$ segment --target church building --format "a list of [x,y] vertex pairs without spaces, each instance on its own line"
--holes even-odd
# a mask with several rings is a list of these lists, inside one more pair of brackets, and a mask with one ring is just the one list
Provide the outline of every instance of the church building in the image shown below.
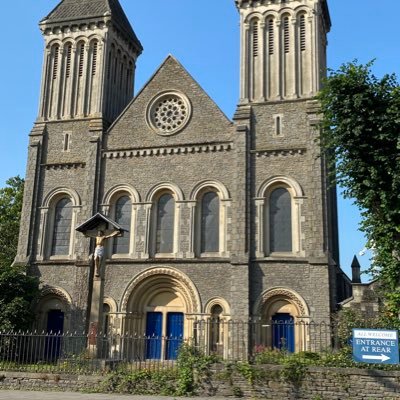
[[[293,323],[294,329],[286,345],[295,351],[306,349],[307,340],[298,327],[300,323],[328,323],[339,302],[349,296],[348,283],[339,266],[336,190],[328,182],[328,167],[318,145],[319,108],[315,98],[325,76],[327,36],[331,25],[327,0],[231,0],[231,7],[237,7],[240,24],[240,81],[230,83],[241,88],[236,111],[232,117],[226,116],[178,61],[169,55],[143,88],[134,95],[136,61],[144,50],[118,0],[62,0],[39,24],[45,43],[39,112],[30,136],[25,192],[18,251],[15,263],[28,266],[28,273],[40,277],[44,289],[36,308],[37,316],[36,329],[48,331],[87,331],[93,273],[93,242],[75,229],[98,212],[127,230],[123,236],[108,239],[105,249],[104,332],[148,335],[193,337],[197,321],[241,322],[266,324],[270,321]],[[205,333],[210,349],[217,348],[223,338],[215,333]],[[258,332],[265,345],[272,346],[273,338],[268,333]],[[168,358],[167,349],[161,348],[152,358]]]

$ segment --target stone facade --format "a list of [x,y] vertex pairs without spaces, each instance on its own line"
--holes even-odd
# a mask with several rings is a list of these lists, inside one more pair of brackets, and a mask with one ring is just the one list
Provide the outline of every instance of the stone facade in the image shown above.
[[[129,227],[128,252],[117,254],[111,240],[106,251],[105,304],[107,308],[109,329],[128,329],[128,325],[112,323],[128,316],[134,319],[128,330],[148,330],[148,315],[157,313],[164,318],[173,313],[183,315],[184,336],[191,336],[188,320],[216,317],[226,320],[271,319],[283,314],[290,321],[327,321],[341,298],[337,296],[338,256],[336,192],[327,186],[327,167],[317,143],[318,106],[313,98],[320,86],[320,74],[325,68],[325,45],[330,23],[326,0],[293,0],[283,3],[272,1],[237,1],[242,26],[241,99],[232,121],[227,118],[175,58],[169,56],[137,95],[131,101],[135,63],[142,49],[117,1],[99,1],[97,10],[89,0],[81,1],[79,15],[75,0],[64,0],[40,24],[46,43],[40,113],[30,136],[26,185],[17,263],[28,265],[30,273],[39,276],[47,290],[38,305],[38,329],[49,329],[49,310],[59,311],[64,318],[63,330],[87,329],[93,272],[88,260],[93,248],[89,240],[74,229],[98,211],[118,220],[117,202],[124,196],[129,199]],[[168,195],[173,205],[171,249],[167,253],[159,251],[161,197]],[[203,249],[210,220],[204,212],[204,197],[207,192],[218,196],[216,235],[213,251]],[[284,251],[276,248],[272,236],[279,235],[279,222],[272,221],[278,212],[287,232]],[[284,214],[273,210],[271,195],[278,192],[288,200]],[[168,334],[168,322],[163,321],[161,334]],[[66,200],[68,207],[60,210],[61,200]],[[267,32],[275,42],[267,43]],[[278,64],[279,53],[286,64]]]

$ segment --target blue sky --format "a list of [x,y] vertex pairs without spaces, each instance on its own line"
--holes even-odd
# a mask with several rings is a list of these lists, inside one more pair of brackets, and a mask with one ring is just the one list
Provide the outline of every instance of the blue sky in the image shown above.
[[[173,53],[231,119],[238,101],[239,81],[239,17],[234,5],[234,0],[215,0],[208,2],[193,0],[154,0],[150,1],[120,0],[134,28],[144,47],[144,51],[137,64],[136,91],[140,89],[169,53]],[[17,175],[25,176],[28,135],[37,114],[42,59],[43,43],[37,23],[57,4],[59,0],[15,0],[2,3],[2,22],[0,32],[2,56],[0,66],[0,105],[1,115],[0,136],[1,140],[0,157],[0,186],[4,185],[7,178]],[[400,65],[400,53],[398,43],[400,32],[398,17],[400,10],[400,0],[328,0],[333,26],[328,38],[328,67],[335,69],[345,62],[357,59],[363,63],[375,58],[374,73],[379,76],[387,72],[398,72]],[[339,199],[339,219],[341,264],[347,273],[353,256],[361,250],[366,242],[358,229],[359,213],[349,200]],[[359,259],[365,268],[369,263],[367,255]]]

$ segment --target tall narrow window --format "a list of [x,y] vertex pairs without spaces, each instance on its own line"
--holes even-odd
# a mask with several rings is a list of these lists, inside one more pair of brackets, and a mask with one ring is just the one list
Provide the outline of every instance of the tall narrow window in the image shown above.
[[[103,306],[103,325],[102,334],[106,337],[109,332],[110,322],[110,316],[111,308],[109,304],[104,303]],[[108,354],[108,352],[105,352],[105,354]],[[108,345],[107,341],[105,344]]]
[[281,116],[276,116],[275,119],[275,135],[277,136],[281,136],[282,132],[282,126]]
[[126,86],[127,95],[129,95],[132,88],[133,70],[133,64],[130,60],[129,65],[127,72],[127,88]]
[[71,67],[72,49],[72,45],[68,45],[66,51],[66,78],[69,78],[71,74]]
[[285,53],[289,53],[290,49],[290,42],[289,21],[289,17],[285,17],[283,23],[283,27],[284,45],[284,51]]
[[258,26],[258,22],[254,22],[253,25],[252,33],[253,33],[252,39],[253,57],[257,57],[258,56],[259,46],[259,35]]
[[63,144],[63,151],[65,152],[70,150],[70,133],[64,133]]
[[175,210],[175,200],[171,194],[164,194],[159,198],[157,206],[156,240],[156,253],[173,253],[174,247],[174,232]]
[[125,91],[126,89],[126,95],[130,94],[129,93],[130,81],[130,68],[127,68],[126,73],[126,86]]
[[300,16],[300,49],[301,51],[305,51],[306,49],[306,27],[305,16],[304,14]]
[[70,250],[71,225],[72,223],[72,201],[68,198],[64,198],[57,202],[55,207],[54,214],[53,234],[52,238],[51,255],[54,256],[68,255]]
[[217,304],[212,307],[211,311],[210,330],[210,349],[212,353],[222,355],[223,353],[223,347],[222,349],[223,343],[221,317],[223,310],[220,305]]
[[270,252],[292,252],[292,240],[291,195],[285,188],[277,188],[270,193],[269,204],[269,244]]
[[112,56],[111,49],[109,52],[107,66],[107,78],[110,82],[111,72],[111,68],[112,64],[111,59],[112,61]]
[[58,74],[59,58],[59,46],[57,45],[53,47],[53,79],[56,79]]
[[123,73],[124,68],[124,64],[121,59],[120,70],[120,89],[122,89],[123,83],[123,78],[124,74]]
[[274,20],[269,18],[267,26],[268,44],[268,51],[269,55],[273,55],[274,53]]
[[204,194],[201,205],[201,253],[214,252],[219,252],[219,236],[220,214],[220,204],[218,195],[214,192],[209,192]]
[[98,42],[96,40],[93,44],[92,55],[92,75],[93,77],[96,73],[97,69],[98,46]]
[[[118,62],[118,58],[117,54],[114,59],[114,63],[113,76],[114,74],[113,79],[114,77],[113,83],[116,84],[117,80],[117,72]],[[118,51],[118,55],[120,54],[120,51]]]
[[82,42],[79,46],[79,58],[78,71],[79,77],[81,77],[83,76],[84,66],[85,44],[83,43]]
[[130,250],[130,236],[131,224],[132,204],[131,199],[127,196],[121,196],[117,201],[115,207],[115,215],[114,220],[122,227],[127,230],[122,237],[118,237],[114,238],[113,247],[113,254],[129,254]]

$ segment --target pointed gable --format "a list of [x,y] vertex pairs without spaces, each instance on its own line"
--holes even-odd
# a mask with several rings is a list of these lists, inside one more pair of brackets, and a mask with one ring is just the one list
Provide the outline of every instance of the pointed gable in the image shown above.
[[[175,146],[189,143],[194,144],[224,142],[232,141],[234,128],[232,123],[179,62],[173,56],[169,56],[110,129],[107,140],[107,150],[126,148],[142,148],[158,146]],[[182,106],[183,112],[176,111],[175,117],[182,119],[182,126],[177,126],[172,131],[157,129],[157,118],[162,117],[162,110],[157,110],[158,100],[167,102],[167,106],[171,104],[171,115],[175,109],[175,98],[178,106]],[[189,113],[185,119],[185,112]],[[181,98],[183,105],[179,104]]]
[[141,44],[133,30],[131,25],[122,8],[118,0],[64,0],[58,5],[40,22],[47,24],[66,22],[96,18],[111,17],[112,22],[132,41]]

